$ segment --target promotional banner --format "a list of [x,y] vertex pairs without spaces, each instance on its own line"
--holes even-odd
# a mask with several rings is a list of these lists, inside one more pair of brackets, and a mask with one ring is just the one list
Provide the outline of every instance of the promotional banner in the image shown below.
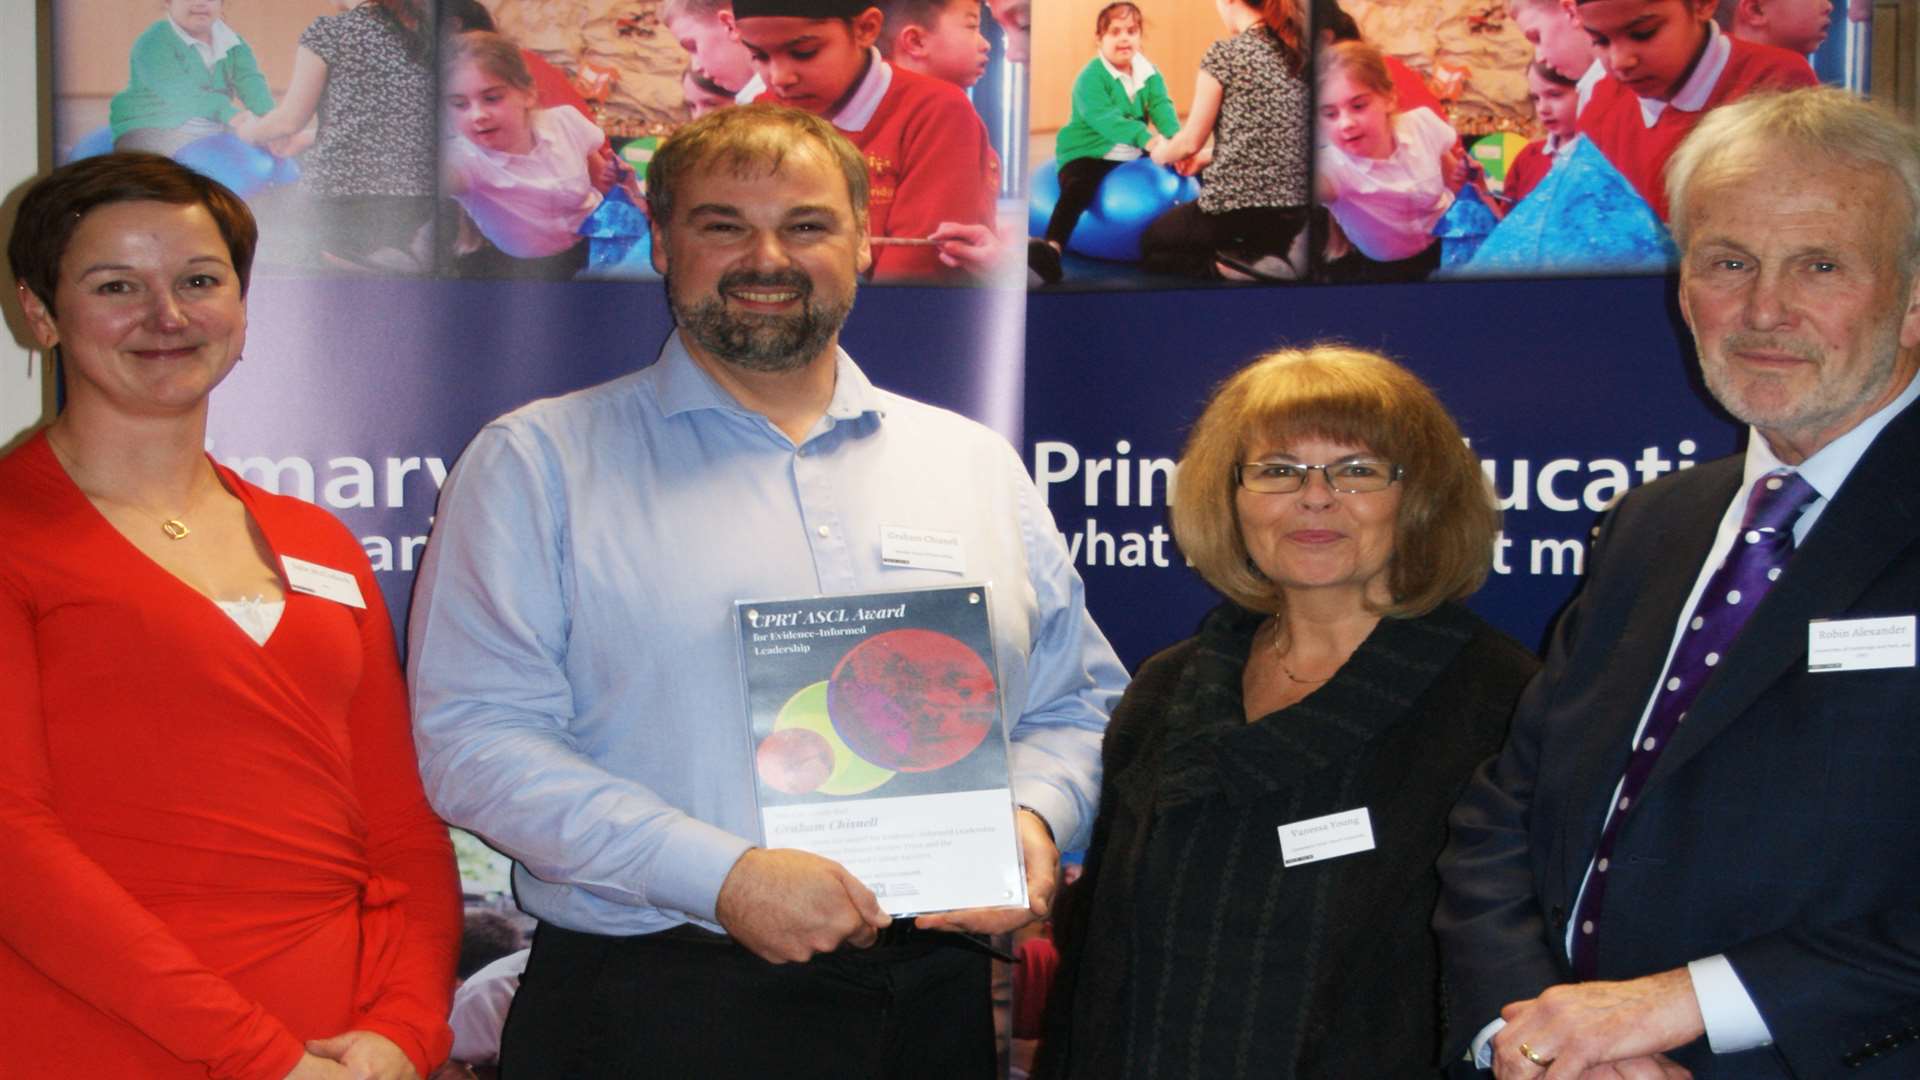
[[1546,624],[1578,584],[1591,528],[1602,511],[1630,487],[1734,450],[1741,431],[1709,405],[1666,278],[1600,278],[1410,286],[1245,288],[1136,293],[1033,294],[1029,299],[1026,428],[1030,466],[1087,583],[1090,608],[1129,666],[1189,634],[1217,598],[1184,564],[1167,529],[1166,502],[1185,433],[1216,382],[1268,350],[1332,339],[1380,351],[1403,362],[1433,386],[1480,456],[1505,512],[1505,529],[1493,553],[1493,573],[1471,606],[1528,646],[1539,646]]

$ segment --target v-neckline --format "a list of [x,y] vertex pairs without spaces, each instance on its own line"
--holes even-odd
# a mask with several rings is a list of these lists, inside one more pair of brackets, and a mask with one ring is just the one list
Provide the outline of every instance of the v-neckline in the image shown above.
[[60,460],[44,430],[38,436],[50,467],[64,483],[67,490],[91,516],[95,527],[103,530],[151,570],[195,598],[252,647],[263,651],[277,638],[293,613],[292,598],[295,592],[287,585],[283,558],[269,529],[256,512],[256,505],[237,474],[231,474],[209,455],[204,455],[224,490],[240,502],[249,520],[259,532],[272,558],[268,569],[280,579],[282,594],[280,600],[285,606],[271,633],[262,641],[257,641],[220,606],[221,601],[207,594],[157,561],[117,527],[79,486]]

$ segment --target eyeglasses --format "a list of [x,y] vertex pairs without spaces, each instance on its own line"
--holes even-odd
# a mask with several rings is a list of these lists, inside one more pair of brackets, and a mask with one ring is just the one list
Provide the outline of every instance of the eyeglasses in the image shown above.
[[1389,462],[1369,459],[1351,459],[1333,463],[1314,465],[1283,461],[1238,463],[1233,468],[1237,484],[1250,492],[1266,494],[1281,494],[1297,492],[1306,486],[1310,471],[1319,470],[1330,489],[1342,494],[1358,494],[1382,491],[1404,477],[1404,467]]

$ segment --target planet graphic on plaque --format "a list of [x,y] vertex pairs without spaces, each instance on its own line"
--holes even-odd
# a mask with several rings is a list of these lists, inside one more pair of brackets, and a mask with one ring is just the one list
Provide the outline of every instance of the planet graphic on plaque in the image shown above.
[[771,788],[789,794],[801,795],[814,792],[830,777],[834,764],[834,754],[826,739],[817,732],[801,728],[790,728],[774,732],[761,742],[755,751],[755,767],[762,781]]
[[828,713],[828,683],[823,680],[808,685],[796,693],[782,706],[773,724],[775,734],[789,730],[805,730],[820,736],[830,749],[832,766],[830,774],[808,792],[821,795],[846,796],[861,794],[877,788],[896,775],[895,771],[878,766],[855,754],[835,730]]
[[852,751],[877,767],[907,772],[928,772],[954,764],[978,747],[992,730],[997,718],[997,687],[991,670],[975,651],[954,637],[932,630],[909,628],[880,633],[858,644],[839,661],[828,680],[827,710],[834,730]]

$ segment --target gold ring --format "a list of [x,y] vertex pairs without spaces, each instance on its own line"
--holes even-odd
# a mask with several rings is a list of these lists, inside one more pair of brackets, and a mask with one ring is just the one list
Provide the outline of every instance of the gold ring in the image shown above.
[[1521,1043],[1518,1049],[1522,1056],[1532,1063],[1543,1068],[1551,1065],[1554,1059],[1543,1056],[1526,1043]]

